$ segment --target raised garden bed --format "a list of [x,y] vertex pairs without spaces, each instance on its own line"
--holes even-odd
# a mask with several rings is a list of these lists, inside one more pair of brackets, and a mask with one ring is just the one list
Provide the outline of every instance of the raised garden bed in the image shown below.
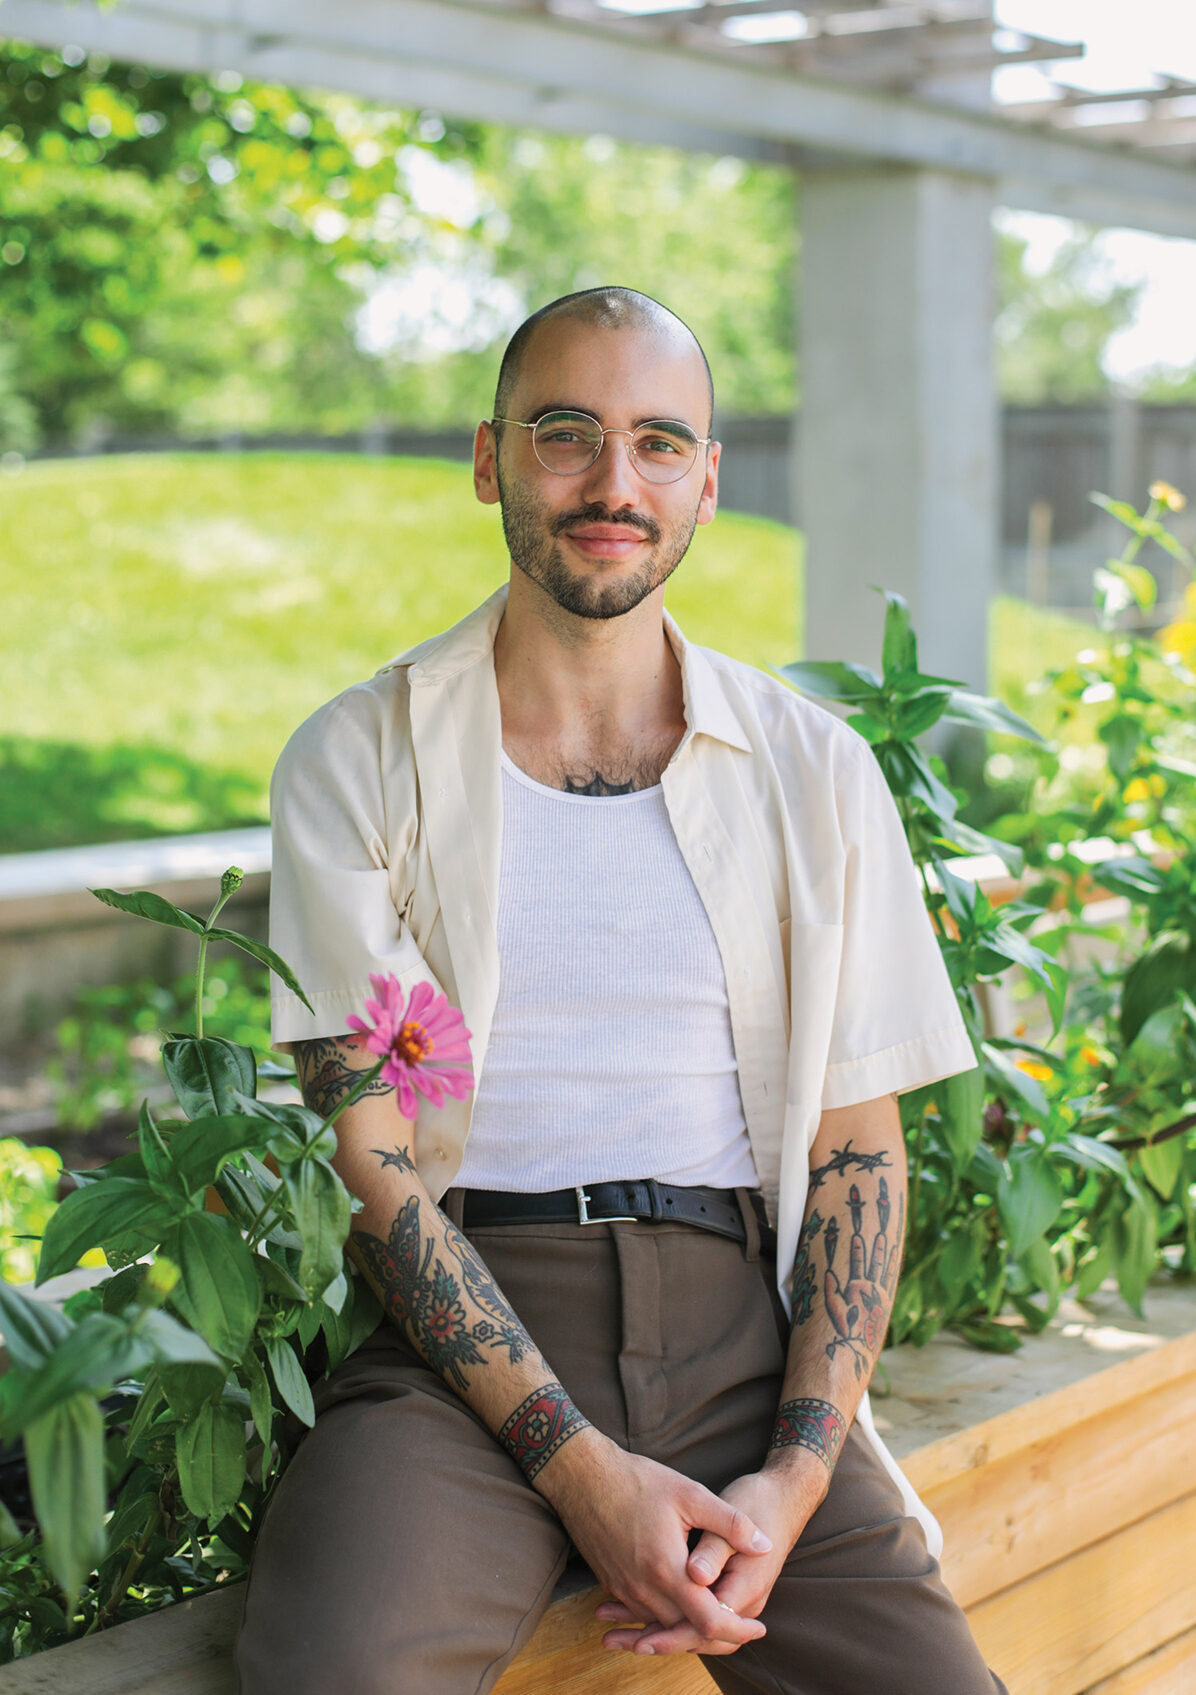
[[[1189,1695],[1196,1686],[1196,1581],[1189,1552],[1196,1543],[1196,1482],[1190,1466],[1192,1416],[1196,1405],[1196,1289],[1156,1280],[1147,1296],[1147,1319],[1132,1318],[1114,1295],[1102,1293],[1081,1307],[1067,1301],[1046,1332],[1011,1357],[982,1354],[943,1334],[921,1349],[891,1349],[882,1359],[892,1394],[873,1393],[877,1425],[945,1530],[944,1576],[964,1605],[983,1651],[1015,1695]],[[240,1617],[240,1585],[0,1669],[0,1695],[235,1695],[230,1645]],[[593,1613],[598,1591],[588,1588],[557,1597],[533,1639],[496,1685],[494,1695],[613,1695],[651,1689],[662,1695],[705,1695],[715,1687],[700,1663],[687,1658],[646,1661],[604,1654]]]

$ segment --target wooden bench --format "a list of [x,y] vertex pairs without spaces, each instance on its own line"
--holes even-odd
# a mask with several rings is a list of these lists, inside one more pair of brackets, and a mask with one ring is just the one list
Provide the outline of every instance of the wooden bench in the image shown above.
[[[892,1394],[873,1393],[876,1424],[945,1530],[944,1576],[964,1606],[984,1654],[1015,1695],[1191,1695],[1196,1688],[1196,1480],[1191,1463],[1196,1405],[1196,1290],[1157,1283],[1148,1294],[1146,1321],[1131,1318],[1111,1294],[1064,1308],[1045,1334],[1011,1357],[979,1354],[952,1337],[939,1337],[923,1350],[891,1349],[883,1359]],[[241,1587],[232,1587],[0,1670],[0,1695],[234,1695],[230,1645],[240,1614]],[[715,1686],[700,1663],[688,1658],[641,1659],[604,1653],[593,1611],[599,1592],[587,1589],[557,1596],[529,1645],[495,1685],[495,1695],[709,1695]]]

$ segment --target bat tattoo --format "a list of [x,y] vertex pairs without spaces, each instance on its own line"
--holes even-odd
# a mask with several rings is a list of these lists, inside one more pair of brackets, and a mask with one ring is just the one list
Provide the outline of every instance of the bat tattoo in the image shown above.
[[791,1446],[805,1447],[823,1461],[828,1471],[832,1470],[846,1434],[846,1425],[841,1414],[832,1403],[820,1399],[803,1398],[786,1401],[780,1406],[770,1443],[770,1450]]
[[[368,1064],[355,1068],[348,1060],[364,1051],[343,1037],[305,1039],[294,1044],[294,1054],[299,1081],[306,1103],[326,1118],[359,1082],[362,1072],[370,1068]],[[393,1086],[379,1077],[367,1086],[362,1097],[393,1092]],[[366,1052],[365,1057],[372,1064],[372,1056]]]
[[550,1458],[578,1431],[589,1427],[589,1422],[579,1411],[559,1384],[550,1383],[530,1394],[513,1412],[498,1432],[498,1438],[531,1482]]
[[[466,1367],[488,1364],[484,1348],[506,1350],[512,1365],[537,1354],[536,1346],[510,1309],[495,1282],[466,1239],[446,1221],[447,1260],[438,1256],[436,1242],[421,1231],[420,1198],[412,1195],[401,1207],[386,1243],[365,1230],[354,1231],[352,1239],[381,1289],[388,1314],[405,1330],[419,1353],[434,1370],[462,1391],[469,1385]],[[476,1319],[465,1308],[465,1295],[484,1315]],[[384,1163],[399,1163],[383,1153]]]

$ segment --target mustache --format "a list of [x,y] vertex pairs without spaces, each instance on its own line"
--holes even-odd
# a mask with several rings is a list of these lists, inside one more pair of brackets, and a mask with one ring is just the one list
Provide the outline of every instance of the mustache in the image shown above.
[[561,514],[552,522],[552,532],[554,536],[560,535],[576,526],[596,523],[625,526],[639,531],[655,544],[661,540],[662,532],[658,523],[648,516],[629,511],[611,514],[601,504],[589,504]]

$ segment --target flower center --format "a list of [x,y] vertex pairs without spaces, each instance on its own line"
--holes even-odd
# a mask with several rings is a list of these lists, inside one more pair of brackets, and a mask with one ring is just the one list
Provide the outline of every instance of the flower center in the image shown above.
[[434,1050],[434,1043],[422,1024],[405,1021],[392,1042],[392,1054],[409,1066],[414,1066],[428,1057]]

